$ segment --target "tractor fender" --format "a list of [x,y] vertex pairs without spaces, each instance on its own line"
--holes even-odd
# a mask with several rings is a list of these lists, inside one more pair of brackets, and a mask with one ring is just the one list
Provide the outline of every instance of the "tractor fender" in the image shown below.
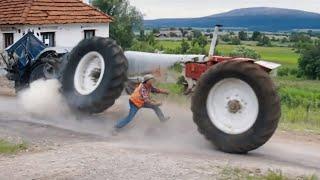
[[280,67],[282,65],[277,63],[267,61],[259,60],[258,61],[250,58],[236,58],[231,60],[236,61],[241,61],[253,63],[258,65],[264,70],[269,73],[270,72],[273,70],[274,70]]
[[40,52],[36,58],[35,58],[36,60],[40,59],[48,54],[53,53],[55,53],[61,55],[65,54],[71,51],[71,48],[67,48],[53,47],[49,47],[51,48],[47,48]]

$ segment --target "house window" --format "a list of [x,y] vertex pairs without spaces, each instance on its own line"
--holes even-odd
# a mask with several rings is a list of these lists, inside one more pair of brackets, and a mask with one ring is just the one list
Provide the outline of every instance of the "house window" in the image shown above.
[[42,38],[42,42],[47,46],[50,47],[54,47],[55,45],[55,33],[53,32],[43,32],[45,33],[41,33]]
[[95,36],[95,30],[84,30],[84,38],[87,39],[91,38]]
[[5,48],[13,44],[14,40],[14,34],[12,33],[4,33],[4,42]]

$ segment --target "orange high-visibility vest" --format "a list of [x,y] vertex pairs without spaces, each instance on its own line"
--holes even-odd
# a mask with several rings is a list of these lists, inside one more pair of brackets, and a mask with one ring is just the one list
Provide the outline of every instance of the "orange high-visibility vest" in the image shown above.
[[143,84],[141,83],[134,91],[131,96],[130,99],[130,100],[136,107],[141,108],[144,104],[145,103],[142,97],[141,92],[141,91]]

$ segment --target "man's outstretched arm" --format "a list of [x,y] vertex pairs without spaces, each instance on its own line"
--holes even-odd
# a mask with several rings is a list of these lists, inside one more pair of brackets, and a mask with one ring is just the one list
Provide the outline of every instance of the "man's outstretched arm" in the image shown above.
[[164,94],[168,95],[170,93],[166,90],[153,87],[151,89],[152,94],[153,93]]

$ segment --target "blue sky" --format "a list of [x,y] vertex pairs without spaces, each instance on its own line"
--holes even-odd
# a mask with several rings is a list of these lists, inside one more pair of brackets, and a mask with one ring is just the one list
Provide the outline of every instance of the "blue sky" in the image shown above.
[[129,0],[131,4],[137,7],[145,15],[145,19],[168,18],[177,17],[175,18],[188,17],[199,17],[228,11],[234,9],[250,7],[276,7],[283,8],[296,9],[314,12],[320,13],[320,0],[304,0],[300,1],[294,0]]

